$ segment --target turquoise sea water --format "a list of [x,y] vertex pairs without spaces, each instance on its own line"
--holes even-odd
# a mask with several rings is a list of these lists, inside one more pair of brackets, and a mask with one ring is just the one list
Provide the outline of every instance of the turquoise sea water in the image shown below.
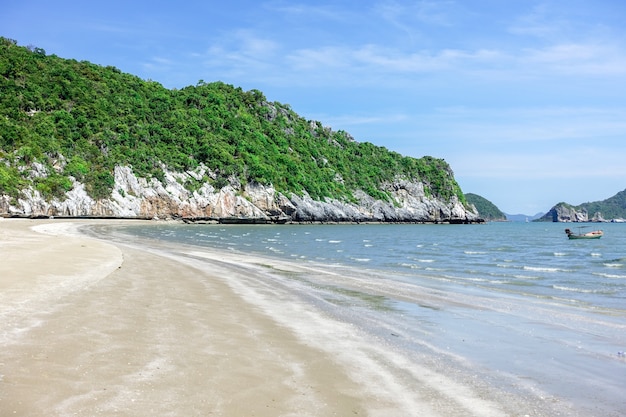
[[[379,338],[416,354],[428,354],[440,361],[450,360],[486,381],[522,395],[535,395],[575,415],[626,416],[626,252],[626,224],[596,224],[591,227],[604,229],[605,236],[598,240],[568,240],[563,230],[569,225],[553,223],[491,223],[483,225],[273,225],[253,226],[191,225],[156,223],[147,227],[130,224],[116,228],[114,235],[209,248],[276,258],[311,266],[311,275],[294,280],[294,289],[304,302],[313,304],[341,320],[352,322]],[[329,282],[327,278],[316,277],[315,270],[331,271],[338,279]]]

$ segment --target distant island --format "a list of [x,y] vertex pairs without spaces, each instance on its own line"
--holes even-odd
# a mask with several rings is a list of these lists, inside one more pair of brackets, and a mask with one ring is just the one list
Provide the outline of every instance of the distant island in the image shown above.
[[465,197],[468,203],[472,204],[476,208],[478,212],[480,217],[486,221],[507,221],[507,216],[494,204],[492,202],[481,196],[473,193],[466,193]]
[[542,217],[537,221],[568,222],[624,222],[626,218],[626,189],[605,200],[585,203],[576,206],[563,202],[557,204]]
[[507,220],[509,221],[516,222],[520,222],[533,221],[542,217],[545,213],[541,212],[533,215],[521,214],[510,214],[506,213]]
[[475,206],[479,214],[479,216],[487,221],[527,221],[550,222],[626,222],[626,189],[605,200],[585,203],[576,206],[563,202],[558,203],[545,213],[538,213],[534,215],[518,214],[514,215],[502,213],[492,202],[481,196],[470,193],[465,194],[467,201]]

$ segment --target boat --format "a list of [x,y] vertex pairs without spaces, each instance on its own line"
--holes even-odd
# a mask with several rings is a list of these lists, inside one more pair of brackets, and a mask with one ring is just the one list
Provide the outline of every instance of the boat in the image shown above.
[[[573,232],[568,228],[567,229],[566,227],[565,232],[569,239],[598,239],[602,237],[603,235],[603,231],[601,230],[597,230],[585,233],[580,232],[577,234]],[[579,228],[580,229],[583,227]]]

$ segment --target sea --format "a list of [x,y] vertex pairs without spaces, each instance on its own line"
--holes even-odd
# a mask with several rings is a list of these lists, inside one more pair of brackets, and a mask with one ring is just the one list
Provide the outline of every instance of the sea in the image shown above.
[[544,402],[544,415],[625,416],[626,409],[626,223],[582,224],[584,232],[602,228],[605,236],[596,240],[569,240],[563,230],[567,227],[577,232],[579,224],[504,222],[469,225],[428,224],[236,225],[175,224],[155,222],[93,228],[94,233],[123,241],[159,242],[164,247],[185,247],[281,260],[309,268],[310,275],[282,275],[283,285],[291,285],[301,301],[326,311],[334,317],[361,327],[375,338],[388,340],[399,348],[446,362],[481,381],[519,396]]

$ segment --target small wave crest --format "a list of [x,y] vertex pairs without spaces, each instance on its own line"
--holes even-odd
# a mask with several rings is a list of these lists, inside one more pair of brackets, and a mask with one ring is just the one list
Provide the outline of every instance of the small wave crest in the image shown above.
[[603,277],[605,278],[616,279],[626,279],[626,275],[622,275],[603,273],[596,272],[592,275]]
[[568,292],[582,293],[591,294],[609,294],[614,293],[614,291],[603,289],[589,289],[576,287],[572,287],[560,285],[553,285],[552,288],[558,290]]
[[524,266],[523,269],[527,271],[540,272],[566,272],[568,271],[559,268],[549,267],[540,267],[528,266]]

